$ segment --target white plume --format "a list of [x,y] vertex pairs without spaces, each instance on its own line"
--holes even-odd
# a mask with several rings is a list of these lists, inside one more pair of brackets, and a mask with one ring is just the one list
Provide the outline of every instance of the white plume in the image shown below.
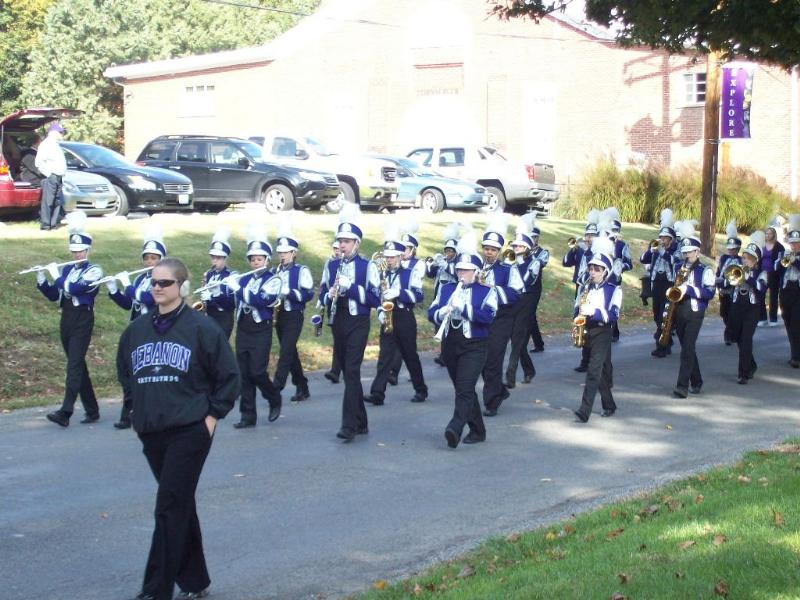
[[516,234],[524,234],[530,236],[532,231],[535,226],[536,220],[536,216],[534,212],[529,212],[519,218],[516,230]]
[[416,215],[416,211],[411,210],[406,212],[405,217],[401,222],[399,228],[399,234],[408,234],[412,235],[416,234],[419,229],[419,223]]
[[384,228],[384,241],[400,241],[401,235],[401,229],[398,225],[394,219],[387,219]]
[[252,242],[256,241],[263,242],[267,242],[267,237],[265,228],[262,224],[256,223],[251,223],[247,225],[246,232],[246,240],[248,245]]
[[586,220],[587,224],[597,224],[599,223],[601,212],[597,209],[591,209],[587,215]]
[[286,237],[293,238],[293,221],[297,211],[290,211],[290,212],[281,214],[278,220],[277,229],[277,238]]
[[339,223],[350,223],[358,225],[358,224],[361,219],[361,211],[358,204],[349,202],[344,202],[341,209],[338,214],[339,218]]
[[484,232],[495,232],[505,237],[508,226],[508,216],[504,213],[497,213],[491,217]]
[[726,229],[726,236],[729,238],[737,238],[738,233],[737,229],[736,220],[734,219],[727,224]]
[[673,227],[675,223],[675,220],[673,212],[670,208],[666,208],[661,211],[660,216],[660,227]]
[[155,241],[163,244],[163,229],[159,223],[150,223],[144,231],[144,235],[143,240],[145,243],[151,241]]
[[458,241],[457,250],[458,254],[470,254],[472,255],[477,254],[478,239],[472,227],[468,227],[463,231],[461,236]]
[[612,221],[614,220],[621,221],[620,214],[617,208],[612,206],[608,208],[603,211],[603,215],[607,218]]
[[692,220],[680,221],[682,222],[676,223],[675,227],[676,231],[681,238],[696,237],[696,234],[694,224],[696,221]]
[[776,230],[776,232],[779,231],[786,222],[786,220],[784,216],[780,214],[776,214],[770,220],[767,226]]
[[763,250],[766,243],[765,233],[760,230],[756,230],[750,234],[750,243],[754,244]]
[[451,239],[457,239],[460,237],[460,233],[462,226],[458,223],[450,223],[445,229],[443,233],[445,241]]
[[613,259],[615,255],[615,241],[604,232],[593,240],[592,245],[592,254],[603,254]]
[[600,219],[597,223],[599,233],[611,236],[613,227],[613,221],[611,217],[608,213],[604,211],[600,216]]
[[229,228],[224,226],[222,226],[217,229],[212,238],[212,242],[221,242],[227,244],[229,243],[231,232]]
[[800,214],[793,214],[788,216],[788,220],[787,231],[793,231],[800,230]]
[[76,210],[68,214],[65,219],[67,223],[67,229],[70,234],[80,233],[84,233],[88,219],[87,214],[81,210]]

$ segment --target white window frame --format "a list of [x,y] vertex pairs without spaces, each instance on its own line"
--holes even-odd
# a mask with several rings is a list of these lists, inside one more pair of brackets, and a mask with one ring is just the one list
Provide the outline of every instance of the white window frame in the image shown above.
[[706,72],[693,72],[691,73],[685,73],[681,75],[682,92],[682,106],[701,106],[705,104],[706,84]]

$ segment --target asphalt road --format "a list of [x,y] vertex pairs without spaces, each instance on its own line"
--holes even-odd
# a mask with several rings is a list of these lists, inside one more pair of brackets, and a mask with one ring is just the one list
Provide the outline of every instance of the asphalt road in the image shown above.
[[[616,417],[599,419],[599,398],[589,425],[574,424],[571,410],[579,405],[583,377],[572,370],[579,358],[565,337],[548,341],[546,353],[533,355],[539,372],[531,385],[518,385],[495,419],[487,419],[487,443],[448,450],[442,433],[452,411],[452,390],[444,370],[425,357],[425,373],[431,392],[428,403],[410,404],[413,392],[404,371],[399,387],[389,389],[386,406],[369,408],[370,433],[347,445],[337,441],[342,385],[334,386],[315,373],[311,379],[312,400],[286,407],[275,425],[262,421],[255,430],[236,431],[232,427],[236,414],[221,422],[197,494],[215,600],[251,600],[271,598],[333,598],[367,588],[375,580],[396,578],[467,550],[486,537],[534,527],[717,463],[733,461],[745,449],[762,447],[797,434],[800,421],[800,372],[787,366],[788,344],[782,327],[759,329],[756,334],[757,376],[748,386],[736,384],[736,348],[723,346],[718,318],[708,317],[698,345],[705,384],[702,394],[681,401],[671,397],[679,358],[651,359],[652,339],[647,332],[623,332],[623,340],[614,346]],[[1,596],[6,600],[126,599],[138,592],[151,533],[155,485],[134,434],[112,429],[120,404],[108,402],[97,425],[74,424],[64,431],[44,420],[45,409],[23,410],[0,416],[0,563],[3,571]],[[362,369],[366,387],[374,371],[374,362]]]

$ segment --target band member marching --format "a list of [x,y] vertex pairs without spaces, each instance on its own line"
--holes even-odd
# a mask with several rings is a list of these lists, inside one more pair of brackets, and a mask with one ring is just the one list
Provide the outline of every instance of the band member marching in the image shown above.
[[[673,391],[673,396],[686,398],[689,392],[696,394],[700,393],[703,383],[695,347],[708,303],[713,297],[715,292],[715,276],[713,270],[699,261],[700,240],[695,233],[692,221],[685,221],[680,223],[681,240],[680,249],[682,261],[676,263],[673,278],[674,283],[670,293],[670,303],[674,305],[674,319],[675,329],[681,345],[680,366],[676,386]],[[673,303],[672,298],[677,298]]]
[[534,257],[532,250],[534,243],[532,236],[535,219],[534,213],[529,213],[519,218],[515,237],[509,244],[514,253],[514,263],[510,268],[517,271],[523,283],[523,290],[514,306],[514,310],[511,340],[511,350],[505,374],[506,388],[514,389],[518,363],[522,361],[523,375],[523,383],[530,383],[536,372],[531,359],[526,350],[527,341],[531,335],[532,323],[541,293],[541,273],[543,266],[540,260]]
[[[533,243],[531,251],[532,257],[540,263],[540,273],[534,286],[534,297],[533,308],[530,320],[529,332],[533,345],[532,353],[544,352],[544,341],[539,327],[537,314],[538,310],[538,306],[541,298],[543,271],[547,265],[550,257],[549,251],[540,246],[539,242],[541,232],[535,221],[532,221],[531,239]],[[523,345],[523,354],[527,343],[527,338]],[[521,358],[524,362],[527,358]]]
[[231,274],[224,280],[224,284],[235,294],[237,303],[237,333],[235,345],[237,362],[241,376],[240,421],[233,425],[238,429],[254,427],[257,421],[256,400],[256,387],[268,402],[270,407],[268,419],[272,423],[280,416],[282,404],[280,391],[271,380],[267,371],[272,343],[273,323],[273,307],[278,303],[282,282],[268,270],[272,250],[262,226],[252,225],[248,228],[246,255],[252,272],[241,275]]
[[356,434],[368,434],[368,423],[360,372],[370,328],[370,311],[380,304],[379,277],[375,264],[361,257],[358,253],[363,234],[357,223],[360,219],[360,211],[357,205],[346,202],[339,214],[340,223],[336,235],[339,242],[341,258],[330,261],[321,285],[321,294],[325,301],[334,338],[334,351],[342,367],[344,376],[344,388],[341,425],[337,437],[347,442],[352,441]]
[[581,405],[574,413],[578,421],[585,423],[589,420],[596,395],[599,390],[603,410],[600,416],[609,417],[615,413],[616,407],[611,389],[612,366],[611,355],[613,329],[612,324],[619,319],[622,302],[622,287],[613,282],[613,266],[616,256],[615,241],[603,234],[595,239],[593,246],[593,255],[587,267],[587,278],[575,302],[574,313],[576,328],[583,328],[582,331],[573,334],[577,340],[579,335],[584,348],[588,348],[589,358]]
[[732,302],[733,287],[723,275],[727,267],[731,265],[742,266],[742,259],[739,255],[742,243],[741,239],[739,238],[735,219],[727,223],[726,230],[727,237],[726,244],[726,254],[720,256],[716,276],[716,286],[719,291],[719,302],[720,316],[723,320],[724,328],[723,338],[726,345],[730,345],[735,341],[731,325],[730,310]]
[[800,368],[800,214],[789,215],[788,229],[785,241],[788,247],[785,254],[776,261],[776,269],[780,278],[780,303],[781,313],[789,339],[791,354],[789,364],[794,368]]
[[455,404],[453,416],[445,430],[445,437],[449,448],[456,448],[461,440],[464,427],[468,427],[469,431],[463,442],[469,444],[485,441],[486,432],[475,387],[487,359],[489,329],[497,309],[497,288],[478,284],[478,272],[484,263],[475,253],[475,238],[473,233],[466,233],[459,241],[459,254],[456,264],[457,282],[443,283],[428,311],[428,318],[438,329],[436,336],[442,343],[442,356],[455,391]]
[[[59,270],[59,265],[52,263],[36,270],[37,287],[48,300],[58,303],[61,310],[60,327],[60,338],[67,359],[64,395],[61,408],[46,415],[47,419],[63,427],[68,427],[75,402],[79,395],[85,414],[80,423],[93,423],[99,419],[99,408],[85,359],[94,326],[94,303],[99,287],[93,284],[103,277],[100,267],[89,262],[88,257],[92,247],[92,237],[85,229],[87,217],[83,211],[74,211],[67,216],[69,248],[73,259]],[[52,277],[52,283],[47,280],[45,271]]]
[[[340,253],[338,240],[334,239],[332,243],[332,252],[330,257],[326,261],[323,267],[320,283],[320,292],[317,304],[317,309],[325,310],[324,295],[322,291],[322,283],[327,273],[329,262],[340,258]],[[324,373],[324,377],[334,384],[339,383],[341,371],[341,367],[336,354],[332,352],[331,369]],[[332,324],[328,323],[328,327],[332,327]]]
[[759,322],[764,325],[777,326],[779,321],[777,315],[780,284],[780,278],[776,270],[776,264],[779,258],[783,256],[785,249],[780,240],[780,233],[782,229],[783,218],[776,214],[765,229],[765,243],[762,254],[761,270],[767,274],[768,286],[768,294],[765,294],[760,313]]
[[[568,241],[569,248],[562,261],[562,265],[566,267],[573,267],[573,275],[572,280],[575,285],[575,297],[587,278],[587,266],[593,256],[592,243],[599,233],[599,227],[600,211],[593,209],[588,213],[583,239],[579,241],[572,239]],[[573,369],[578,372],[585,372],[588,367],[589,351],[583,348],[580,364]]]
[[662,358],[670,354],[673,343],[672,332],[669,332],[669,339],[667,345],[663,347],[658,344],[662,333],[662,326],[666,301],[666,293],[674,281],[674,266],[677,256],[676,231],[674,227],[674,218],[672,210],[667,208],[661,211],[660,220],[660,228],[658,232],[658,239],[653,241],[640,257],[640,262],[644,265],[648,265],[650,273],[653,319],[656,325],[654,336],[656,343],[655,349],[651,352],[651,356]]
[[416,304],[421,303],[423,299],[421,270],[413,267],[408,268],[400,265],[406,241],[398,239],[397,228],[390,225],[385,228],[385,241],[382,252],[384,265],[378,265],[381,273],[381,304],[378,310],[378,318],[381,324],[380,349],[376,376],[371,386],[370,395],[364,400],[375,405],[383,405],[385,397],[385,393],[393,358],[396,354],[408,367],[415,393],[410,402],[424,402],[428,394],[417,349],[417,326],[414,310]]
[[[456,282],[455,269],[455,265],[457,258],[457,245],[461,227],[457,222],[446,226],[444,233],[445,240],[443,250],[443,254],[438,254],[433,257],[426,259],[425,266],[425,276],[434,280],[434,287],[433,291],[434,297],[438,294],[439,289],[443,283]],[[433,360],[441,366],[445,366],[441,358],[441,347],[440,354]]]
[[[166,251],[161,230],[157,227],[149,230],[145,235],[141,255],[142,264],[145,270],[139,274],[131,284],[129,272],[122,272],[117,274],[106,283],[110,298],[120,307],[130,311],[130,322],[142,315],[149,314],[155,309],[156,304],[151,292],[151,275],[152,269],[160,260],[166,256]],[[113,424],[116,429],[127,429],[131,427],[130,413],[132,408],[130,396],[126,395],[123,389],[123,402],[119,421]],[[122,291],[117,284],[117,279],[123,285]]]
[[750,239],[743,252],[741,264],[729,262],[722,275],[733,289],[730,297],[729,320],[728,328],[732,341],[737,343],[739,351],[738,372],[738,384],[745,384],[754,376],[757,366],[753,356],[753,338],[757,325],[762,301],[768,285],[767,274],[761,270],[760,266],[765,238],[763,231],[756,231],[751,234]]
[[280,344],[280,352],[273,383],[281,391],[284,387],[290,372],[291,380],[296,389],[295,395],[291,397],[291,401],[298,402],[310,398],[308,380],[304,374],[297,349],[297,343],[303,328],[305,304],[314,297],[313,279],[310,271],[307,267],[296,263],[297,252],[299,248],[299,242],[294,238],[290,222],[284,218],[279,225],[276,249],[280,262],[276,272],[281,279],[280,303],[276,319],[276,329]]
[[507,347],[510,341],[514,320],[514,305],[524,287],[519,271],[498,258],[505,243],[504,237],[506,228],[505,218],[499,217],[490,222],[482,237],[482,246],[484,261],[478,276],[478,283],[495,287],[497,307],[496,314],[490,327],[487,344],[487,355],[482,374],[484,382],[483,390],[484,416],[495,416],[502,402],[510,395],[503,381],[503,365]]
[[236,274],[227,267],[227,260],[231,253],[230,238],[230,231],[226,228],[218,228],[213,237],[208,252],[210,258],[211,268],[204,274],[204,283],[208,289],[200,293],[206,315],[217,323],[222,329],[229,340],[233,330],[236,306],[234,292],[222,283],[226,278]]
[[[622,277],[623,273],[632,269],[633,265],[632,258],[628,244],[620,238],[622,225],[618,208],[611,207],[602,212],[601,220],[607,220],[610,224],[610,236],[614,244],[614,257],[611,275],[610,273],[611,282],[618,286],[622,286]],[[617,319],[611,323],[612,329],[612,342],[618,342],[620,335]]]

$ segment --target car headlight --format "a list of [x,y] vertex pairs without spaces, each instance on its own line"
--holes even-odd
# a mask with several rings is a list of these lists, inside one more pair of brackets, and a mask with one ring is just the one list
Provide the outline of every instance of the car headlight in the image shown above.
[[325,181],[324,175],[318,172],[300,171],[299,175],[305,179],[312,181],[321,182]]
[[79,192],[79,190],[76,185],[71,182],[67,182],[65,181],[62,186],[64,191],[71,194],[75,194]]
[[157,189],[157,184],[149,180],[142,176],[138,175],[128,175],[127,178],[131,188],[137,190],[145,190],[152,191]]

